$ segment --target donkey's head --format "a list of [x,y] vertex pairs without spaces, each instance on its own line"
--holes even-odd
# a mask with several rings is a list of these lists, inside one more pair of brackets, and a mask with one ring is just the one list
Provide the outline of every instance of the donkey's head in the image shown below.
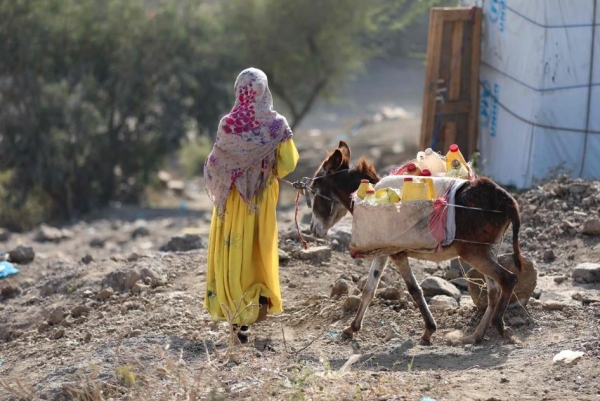
[[314,175],[310,188],[314,196],[312,207],[311,232],[317,237],[324,237],[330,228],[342,219],[351,208],[351,202],[350,195],[358,188],[361,179],[368,179],[375,184],[380,179],[372,165],[361,158],[357,167],[350,167],[350,158],[351,152],[349,147],[344,141],[340,141],[337,149],[329,153]]

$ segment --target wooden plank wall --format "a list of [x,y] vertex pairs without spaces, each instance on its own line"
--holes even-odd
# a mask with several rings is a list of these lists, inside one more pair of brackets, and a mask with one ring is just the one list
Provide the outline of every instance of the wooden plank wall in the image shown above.
[[478,116],[479,110],[479,71],[482,13],[481,8],[431,8],[427,54],[425,87],[422,114],[422,122],[419,146],[423,149],[430,147],[445,154],[450,144],[457,143],[465,157],[470,158],[477,149]]

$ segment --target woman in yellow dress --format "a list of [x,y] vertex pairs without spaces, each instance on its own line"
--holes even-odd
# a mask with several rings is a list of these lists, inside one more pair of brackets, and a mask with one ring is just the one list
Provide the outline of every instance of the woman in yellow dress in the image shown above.
[[279,193],[279,183],[276,177],[283,177],[295,169],[299,156],[292,138],[292,132],[285,118],[273,110],[273,103],[266,75],[260,69],[250,68],[240,72],[234,86],[236,97],[233,109],[220,121],[214,146],[206,160],[204,172],[207,192],[214,205],[209,241],[206,292],[204,305],[214,321],[229,319],[238,327],[238,338],[244,343],[249,333],[248,325],[266,318],[267,314],[279,313],[283,310],[279,280],[278,237],[276,210]]

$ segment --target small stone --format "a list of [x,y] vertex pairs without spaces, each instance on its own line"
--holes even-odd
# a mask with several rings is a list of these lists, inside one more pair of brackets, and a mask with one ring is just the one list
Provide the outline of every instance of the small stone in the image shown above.
[[338,242],[340,248],[341,247],[348,248],[351,241],[352,236],[351,231],[351,225],[343,225],[341,223],[331,228],[328,232],[328,237]]
[[0,289],[0,296],[7,299],[15,297],[21,294],[21,288],[18,286],[12,285],[8,285]]
[[331,290],[330,297],[340,297],[340,296],[348,294],[350,286],[346,279],[338,279],[332,287]]
[[281,249],[278,249],[278,253],[279,261],[280,263],[284,263],[288,262],[291,258],[288,252],[285,251]]
[[131,289],[141,278],[141,274],[136,270],[131,270],[128,274],[126,279],[125,282],[125,289]]
[[436,295],[447,295],[452,297],[458,301],[460,300],[461,294],[460,290],[453,285],[449,283],[443,279],[439,277],[430,276],[423,280],[420,285],[423,291],[425,297],[432,297]]
[[326,260],[330,259],[332,252],[331,248],[327,246],[318,246],[314,247],[311,247],[307,249],[302,249],[298,255],[299,259],[306,260]]
[[131,238],[134,239],[138,238],[139,237],[145,237],[150,235],[150,231],[149,230],[145,225],[141,225],[133,230],[131,233]]
[[130,332],[129,337],[136,337],[140,336],[143,332],[140,330],[134,330]]
[[88,343],[88,341],[89,343],[92,337],[92,334],[88,332],[86,332],[84,336],[84,342]]
[[534,307],[540,307],[544,304],[542,302],[535,298],[530,298],[530,300],[528,302],[529,306]]
[[555,301],[546,301],[542,303],[542,307],[543,309],[553,311],[562,310],[568,306],[567,304],[561,302]]
[[62,328],[61,328],[54,332],[53,336],[52,334],[52,339],[57,340],[63,337],[65,333],[65,330]]
[[40,294],[44,297],[49,296],[55,293],[55,288],[48,284],[44,285],[43,285],[40,290]]
[[517,316],[509,318],[508,321],[508,325],[512,327],[518,327],[526,325],[527,323],[525,319],[521,317]]
[[573,183],[568,186],[568,191],[572,194],[579,194],[584,192],[589,188],[589,184],[582,182],[575,182],[577,183]]
[[556,258],[556,256],[553,250],[552,249],[548,249],[546,250],[545,250],[542,256],[542,259],[546,262],[551,262],[555,260]]
[[29,263],[35,259],[35,253],[32,247],[19,246],[14,249],[8,252],[9,260],[14,263],[20,264],[24,264]]
[[63,321],[65,317],[65,314],[61,307],[55,308],[49,315],[47,319],[48,323],[54,325],[56,325]]
[[84,256],[83,256],[81,260],[82,263],[86,264],[86,265],[90,263],[94,260],[92,256],[88,254]]
[[436,295],[429,300],[429,305],[436,308],[444,310],[457,308],[459,305],[455,298],[447,295]]
[[39,229],[34,239],[39,242],[59,242],[62,240],[71,238],[74,235],[68,230],[64,229],[60,229],[43,224],[42,224]]
[[344,301],[343,307],[346,312],[349,312],[357,310],[360,304],[361,300],[358,296],[348,296]]
[[148,285],[144,284],[140,282],[137,282],[131,289],[132,294],[138,295],[145,291],[147,291],[151,289],[152,288]]
[[106,244],[107,240],[106,238],[95,238],[91,240],[89,244],[91,248],[104,248],[105,244]]
[[377,293],[377,297],[385,300],[389,300],[393,301],[400,300],[402,296],[401,292],[397,288],[393,287],[388,287],[378,292]]
[[136,252],[133,252],[127,256],[126,259],[129,262],[133,262],[137,261],[142,258],[142,255],[141,255]]
[[163,252],[185,252],[189,251],[203,248],[202,238],[198,235],[194,234],[186,234],[182,236],[175,236],[171,238],[167,244],[164,245],[159,249]]
[[583,224],[582,230],[580,231],[584,234],[589,235],[600,235],[600,219],[595,217],[593,218],[588,218]]
[[112,289],[108,288],[101,291],[97,294],[97,298],[103,300],[110,298],[114,293],[114,292]]
[[564,350],[554,356],[553,361],[554,363],[567,365],[576,363],[583,357],[585,353],[580,351]]
[[83,305],[77,305],[79,306],[75,306],[71,311],[71,315],[75,318],[76,318],[82,315],[86,314],[90,311],[90,307]]
[[554,277],[554,281],[556,284],[560,284],[564,282],[567,278],[568,277],[562,276],[556,276],[558,277]]
[[37,328],[38,333],[42,333],[47,330],[47,328],[50,326],[45,322],[43,322],[39,324]]
[[572,276],[575,281],[582,283],[589,283],[600,282],[600,264],[596,263],[579,263],[572,272]]

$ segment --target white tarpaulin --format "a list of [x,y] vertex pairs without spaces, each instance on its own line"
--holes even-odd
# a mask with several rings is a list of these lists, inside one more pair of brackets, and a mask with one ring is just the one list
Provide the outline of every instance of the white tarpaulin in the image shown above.
[[540,179],[560,173],[566,173],[576,177],[600,179],[600,0],[463,0],[460,5],[468,6],[476,5],[483,8],[483,28],[480,79],[485,88],[480,90],[479,144],[484,173],[502,184],[525,188],[535,185]]

